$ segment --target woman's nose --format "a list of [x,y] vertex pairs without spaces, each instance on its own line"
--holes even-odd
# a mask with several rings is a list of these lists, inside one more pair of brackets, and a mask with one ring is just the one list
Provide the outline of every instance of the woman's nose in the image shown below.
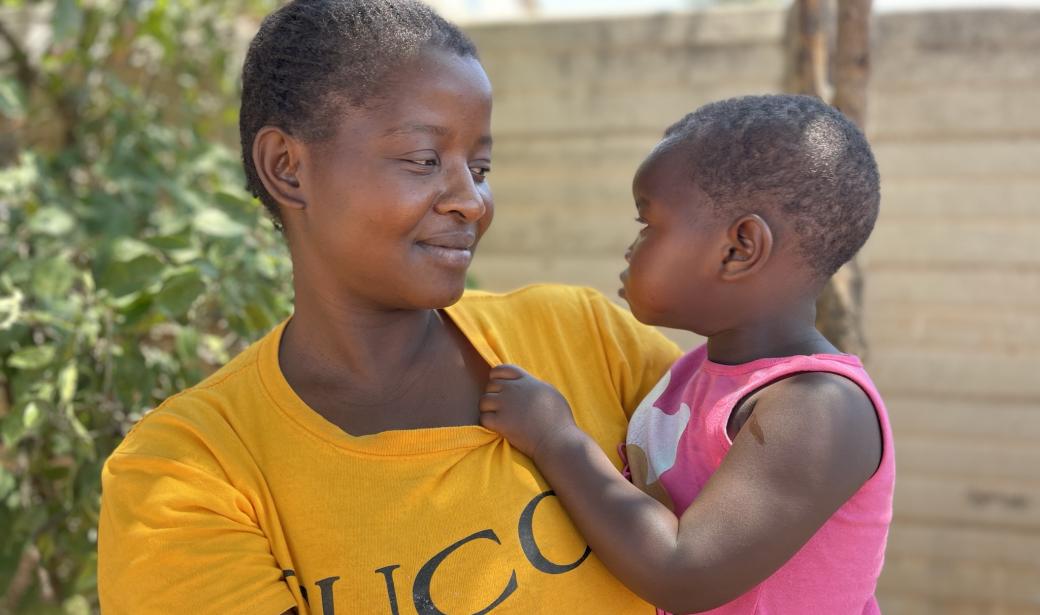
[[480,219],[487,211],[486,196],[475,181],[471,171],[466,167],[464,173],[454,173],[451,184],[442,195],[435,206],[436,212],[444,214],[455,213],[468,222],[474,222]]

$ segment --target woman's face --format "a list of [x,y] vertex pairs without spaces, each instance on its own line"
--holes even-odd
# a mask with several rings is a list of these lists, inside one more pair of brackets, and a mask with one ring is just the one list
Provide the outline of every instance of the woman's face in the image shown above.
[[456,301],[463,292],[466,273],[477,244],[493,218],[493,200],[486,178],[491,162],[491,86],[478,60],[434,50],[396,73],[388,97],[369,110],[345,109],[332,137],[324,142],[304,145],[298,176],[304,207],[284,212],[298,290],[315,291],[326,301],[383,309],[417,309],[443,307]]

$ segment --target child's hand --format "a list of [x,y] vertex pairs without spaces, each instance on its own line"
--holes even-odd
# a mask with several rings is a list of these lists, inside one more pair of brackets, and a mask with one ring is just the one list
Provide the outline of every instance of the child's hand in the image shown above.
[[485,392],[479,403],[481,425],[506,437],[512,445],[537,462],[538,456],[544,454],[556,444],[578,431],[568,403],[554,387],[535,378],[518,367],[511,365],[499,365],[491,370]]

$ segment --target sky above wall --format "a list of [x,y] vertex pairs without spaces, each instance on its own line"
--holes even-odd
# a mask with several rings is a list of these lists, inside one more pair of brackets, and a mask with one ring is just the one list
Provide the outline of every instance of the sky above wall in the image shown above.
[[[692,3],[687,0],[540,0],[539,5],[544,15],[566,15],[641,12],[660,10],[676,10],[690,7]],[[924,8],[934,8],[1003,7],[1031,7],[1040,8],[1040,0],[874,0],[875,10],[882,11],[917,10]]]
[[[535,0],[542,17],[565,17],[599,15],[611,15],[687,9],[701,5],[714,4],[713,0]],[[461,21],[508,18],[522,15],[521,2],[517,0],[433,0],[433,4],[448,15]],[[1040,8],[1040,0],[874,0],[874,8],[879,12],[953,8]],[[775,0],[775,4],[783,4],[785,0]]]

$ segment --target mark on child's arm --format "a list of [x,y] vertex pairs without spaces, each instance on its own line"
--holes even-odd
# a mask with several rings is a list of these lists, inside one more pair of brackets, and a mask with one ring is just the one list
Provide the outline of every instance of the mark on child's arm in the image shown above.
[[764,432],[758,421],[757,416],[752,414],[747,425],[750,432],[755,438],[760,445],[764,445],[765,441]]

